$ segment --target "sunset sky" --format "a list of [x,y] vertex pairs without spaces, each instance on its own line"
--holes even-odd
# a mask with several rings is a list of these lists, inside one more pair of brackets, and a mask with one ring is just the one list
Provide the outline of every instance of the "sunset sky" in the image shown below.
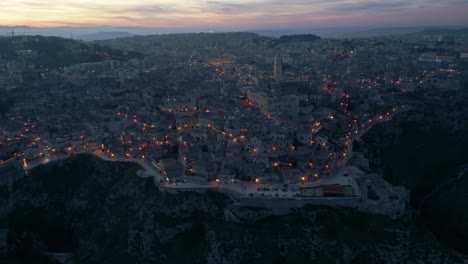
[[190,28],[198,27],[221,28],[256,28],[306,26],[383,26],[468,25],[468,0],[388,0],[384,1],[338,0],[241,0],[233,1],[169,0],[1,0],[0,9],[0,26],[24,25],[40,27],[47,26],[93,26],[97,25]]

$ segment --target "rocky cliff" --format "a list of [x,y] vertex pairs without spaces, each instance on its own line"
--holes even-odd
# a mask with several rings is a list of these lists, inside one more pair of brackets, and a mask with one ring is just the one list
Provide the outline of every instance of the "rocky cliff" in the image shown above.
[[356,151],[362,151],[369,160],[370,170],[382,174],[386,180],[395,185],[402,185],[410,190],[410,201],[415,213],[414,221],[428,227],[436,236],[461,252],[468,254],[468,215],[468,199],[466,193],[468,186],[468,172],[466,168],[468,163],[468,125],[466,117],[468,116],[468,107],[459,105],[450,105],[443,103],[426,103],[421,107],[398,116],[391,122],[380,124],[366,134],[361,142],[355,144]]
[[139,168],[137,164],[103,161],[90,155],[80,155],[33,169],[28,176],[15,184],[12,190],[5,199],[0,200],[0,228],[6,235],[4,246],[0,242],[0,263],[47,263],[44,252],[63,252],[68,253],[70,263],[405,263],[458,263],[462,260],[456,253],[439,243],[426,231],[404,219],[395,220],[382,216],[368,215],[344,208],[332,208],[312,206],[294,210],[283,216],[265,216],[264,208],[245,208],[230,212],[230,201],[226,196],[216,193],[199,194],[195,193],[167,194],[159,193],[151,178],[139,178],[135,174]]

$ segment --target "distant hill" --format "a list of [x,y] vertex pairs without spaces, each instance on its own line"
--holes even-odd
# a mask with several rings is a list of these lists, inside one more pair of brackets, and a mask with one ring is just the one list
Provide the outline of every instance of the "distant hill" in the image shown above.
[[[72,27],[68,26],[54,27],[40,27],[18,26],[0,26],[0,36],[11,36],[13,33],[15,36],[24,35],[30,35],[53,36],[77,39],[96,40],[105,38],[108,39],[127,37],[134,35],[145,35],[164,34],[183,33],[210,32],[210,29],[186,28],[167,28],[127,27],[100,26],[88,27]],[[99,38],[95,38],[96,35],[99,35]]]
[[426,29],[416,32],[405,35],[405,37],[410,39],[413,38],[419,39],[422,38],[441,38],[441,40],[447,40],[464,39],[468,38],[468,28],[447,29],[443,28],[433,28],[431,29]]
[[79,35],[75,38],[88,41],[95,40],[106,40],[120,38],[128,37],[132,37],[135,35],[128,32],[111,31],[109,32],[99,32]]
[[394,36],[407,34],[417,32],[418,32],[425,29],[424,28],[418,27],[399,27],[395,28],[375,28],[363,30],[359,30],[348,32],[343,32],[335,37],[352,38],[365,38],[369,37],[388,36]]
[[321,39],[319,38],[321,37],[311,34],[304,34],[300,35],[289,35],[281,36],[278,41],[280,43],[287,43],[297,41],[313,41]]
[[456,27],[396,27],[392,28],[377,28],[344,32],[342,32],[333,37],[342,38],[357,38],[378,37],[382,37],[389,36],[405,38],[421,38],[425,36],[440,36],[438,35],[446,36],[459,37],[462,35],[467,35],[468,29],[464,28]]
[[22,26],[0,26],[0,36],[23,35],[31,35],[54,36],[76,39],[89,40],[104,40],[127,37],[135,35],[140,35],[144,36],[151,35],[189,33],[215,33],[238,32],[248,32],[258,34],[262,36],[279,37],[286,35],[300,35],[313,34],[325,38],[361,38],[381,36],[401,36],[414,33],[417,34],[425,30],[441,31],[450,30],[459,30],[463,26],[455,27],[436,27],[432,26],[418,27],[380,27],[376,28],[370,27],[306,27],[308,26],[294,28],[256,29],[252,29],[246,28],[242,29],[216,28],[169,28],[145,27],[118,27],[110,26],[76,27],[65,26],[57,27],[32,27],[20,25]]
[[[136,52],[131,52],[125,53],[120,50],[102,46],[95,43],[90,43],[57,37],[31,36],[17,36],[15,37],[0,37],[0,59],[20,59],[33,64],[38,68],[47,69],[52,69],[67,66],[72,64],[92,62],[100,62],[104,60],[113,59],[124,61],[133,58],[142,57],[142,55]],[[25,56],[23,51],[27,51]]]

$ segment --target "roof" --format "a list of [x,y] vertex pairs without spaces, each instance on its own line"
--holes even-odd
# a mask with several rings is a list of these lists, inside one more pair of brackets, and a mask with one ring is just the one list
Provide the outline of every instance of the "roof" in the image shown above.
[[165,172],[167,177],[171,178],[175,178],[182,177],[184,174],[184,166],[180,161],[173,159],[164,159],[160,160],[161,167]]

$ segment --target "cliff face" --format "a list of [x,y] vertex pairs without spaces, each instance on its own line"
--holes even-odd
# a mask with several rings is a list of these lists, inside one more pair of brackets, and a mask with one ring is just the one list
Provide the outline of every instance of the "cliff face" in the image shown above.
[[429,227],[437,236],[453,247],[468,254],[468,247],[466,243],[468,239],[468,211],[468,200],[466,194],[468,186],[468,170],[460,168],[468,163],[468,126],[466,121],[467,109],[458,105],[426,104],[420,109],[408,112],[398,116],[391,122],[380,124],[366,134],[361,142],[355,145],[357,150],[363,152],[370,162],[370,170],[381,173],[387,181],[395,185],[403,185],[410,190],[410,201],[415,211],[419,213],[419,217],[415,219]]
[[362,214],[346,208],[307,207],[291,211],[289,215],[265,217],[265,209],[247,207],[231,211],[230,200],[222,194],[214,193],[199,194],[195,193],[165,194],[159,192],[150,178],[139,178],[134,174],[139,168],[137,164],[107,162],[91,156],[81,155],[33,169],[27,177],[16,183],[7,199],[0,200],[0,230],[7,230],[7,246],[0,250],[0,261],[37,263],[41,252],[71,252],[73,263],[284,263],[336,262],[401,263],[418,259],[440,261],[445,260],[454,263],[460,260],[453,252],[437,243],[430,235],[405,220],[394,221],[386,217]]

